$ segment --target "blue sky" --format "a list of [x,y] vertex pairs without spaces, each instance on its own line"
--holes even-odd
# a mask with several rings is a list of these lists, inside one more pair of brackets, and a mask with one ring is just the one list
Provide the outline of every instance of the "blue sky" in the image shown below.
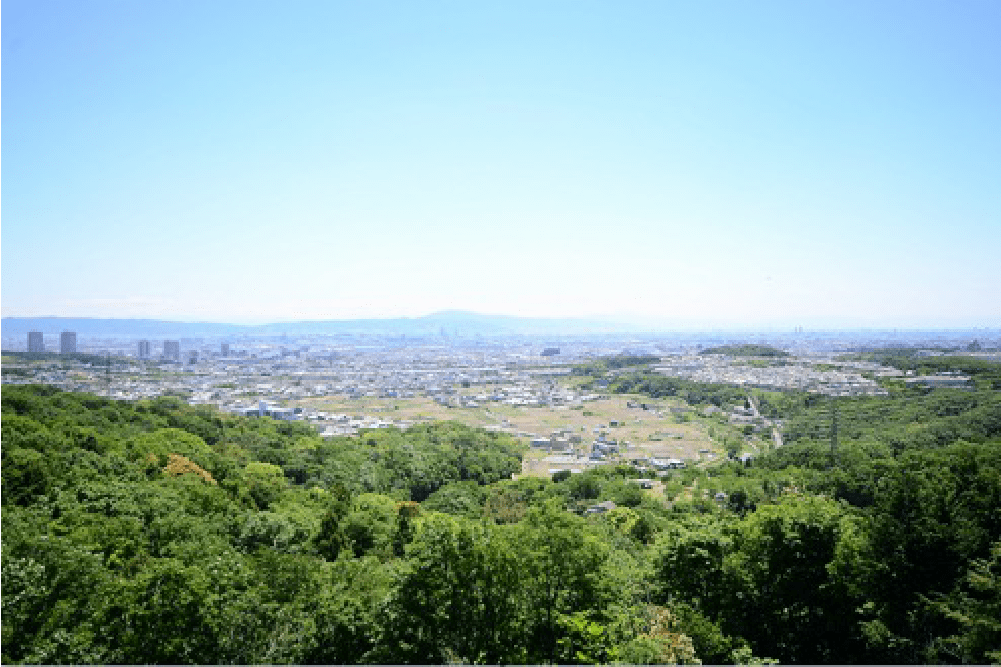
[[1001,2],[979,2],[668,2],[192,2],[5,1],[2,9],[2,315],[138,317],[239,322],[420,315],[445,308],[529,316],[601,316],[671,327],[1001,327]]

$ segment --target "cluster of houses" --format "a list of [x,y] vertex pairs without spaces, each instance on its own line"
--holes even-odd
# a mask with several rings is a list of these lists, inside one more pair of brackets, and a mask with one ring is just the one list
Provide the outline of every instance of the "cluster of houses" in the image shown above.
[[638,458],[631,461],[632,464],[640,469],[649,468],[660,472],[664,472],[672,470],[685,468],[686,464],[683,460],[675,458],[650,458]]
[[[592,428],[592,434],[593,438],[589,445],[584,445],[584,438],[585,426],[577,430],[570,427],[554,430],[549,437],[531,437],[530,446],[535,449],[546,451],[553,455],[586,457],[589,461],[597,463],[604,462],[615,455],[628,446],[628,442],[622,442],[610,437],[606,426],[602,424]],[[618,425],[614,420],[610,425]]]
[[301,419],[302,412],[302,408],[289,408],[271,404],[265,401],[259,401],[257,405],[253,407],[249,407],[241,405],[229,406],[228,412],[242,416],[255,417],[269,417],[280,420],[290,421]]
[[352,416],[296,407],[292,408],[280,406],[266,401],[259,401],[256,406],[237,405],[229,406],[228,411],[241,416],[254,417],[269,417],[273,419],[291,421],[304,420],[315,426],[322,437],[327,437],[355,435],[363,429],[394,428],[407,429],[415,423],[408,420],[386,420],[371,416]]
[[453,387],[438,387],[426,390],[425,394],[438,404],[447,407],[477,408],[490,403],[496,403],[516,407],[540,407],[564,405],[577,405],[600,399],[600,394],[576,392],[552,383],[535,383],[527,378],[519,382],[515,382],[507,385],[493,386],[477,393],[463,393]]
[[826,366],[818,366],[811,360],[783,360],[777,363],[770,360],[755,360],[765,364],[776,364],[760,366],[752,365],[747,358],[722,355],[686,355],[664,357],[654,370],[665,375],[684,378],[698,382],[726,384],[774,390],[792,389],[817,392],[822,394],[840,396],[871,395],[886,395],[886,391],[870,376],[887,370],[877,364],[862,362],[837,362],[839,368],[833,369]]

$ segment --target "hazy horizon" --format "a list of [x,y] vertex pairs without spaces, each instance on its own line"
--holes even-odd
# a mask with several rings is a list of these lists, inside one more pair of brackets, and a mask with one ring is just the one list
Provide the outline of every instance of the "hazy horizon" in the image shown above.
[[[282,325],[297,325],[363,322],[371,323],[390,322],[434,323],[435,328],[442,324],[450,334],[465,324],[466,329],[458,329],[468,335],[484,325],[510,321],[514,331],[521,331],[518,326],[552,322],[555,326],[563,322],[570,326],[563,333],[569,336],[587,335],[588,331],[580,327],[603,325],[603,329],[590,331],[596,335],[671,334],[688,335],[702,334],[773,335],[828,333],[874,334],[898,333],[902,335],[932,333],[948,333],[981,334],[989,338],[992,334],[1001,335],[1001,328],[987,326],[927,327],[834,326],[830,327],[740,326],[713,326],[699,327],[689,326],[647,325],[641,321],[615,320],[599,318],[569,318],[521,317],[495,313],[483,313],[459,310],[444,310],[412,317],[358,318],[339,318],[296,320],[264,320],[253,322],[239,322],[207,319],[193,320],[161,318],[110,318],[46,316],[30,317],[4,316],[3,320],[56,320],[62,325],[79,320],[98,322],[160,322],[171,325],[249,328],[278,327]],[[554,329],[530,334],[545,336],[560,334]],[[20,335],[29,330],[21,326],[14,335]],[[57,331],[72,330],[64,326],[59,326]],[[57,329],[51,329],[46,335],[55,335]],[[10,337],[9,332],[4,331],[5,339]],[[382,333],[393,334],[388,328]],[[138,331],[137,336],[145,335]]]
[[1001,40],[1001,4],[994,2],[567,2],[299,2],[290,5],[179,1],[171,4],[12,0],[2,5],[3,111],[2,316],[112,317],[240,324],[415,317],[448,309],[524,317],[592,319],[672,329],[960,329],[1001,327],[1001,282],[993,256],[1001,246]]

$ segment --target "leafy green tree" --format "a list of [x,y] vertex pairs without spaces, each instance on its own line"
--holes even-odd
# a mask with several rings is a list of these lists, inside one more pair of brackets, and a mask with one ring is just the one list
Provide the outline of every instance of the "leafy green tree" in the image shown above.
[[482,486],[471,480],[466,481],[454,482],[438,489],[422,503],[422,507],[427,510],[447,513],[459,516],[474,517],[482,515],[486,494]]
[[330,561],[336,561],[343,548],[351,545],[342,528],[342,522],[351,509],[351,500],[348,492],[342,485],[335,485],[328,492],[327,504],[323,511],[320,526],[314,537],[314,547],[320,555]]
[[[28,505],[39,496],[44,495],[52,488],[60,474],[61,452],[65,451],[68,445],[64,438],[30,416],[5,413],[2,423],[2,496],[4,504]],[[10,392],[12,388],[6,388],[4,394]]]
[[563,470],[559,470],[552,475],[552,480],[554,483],[558,483],[566,481],[571,478],[572,473],[568,468]]
[[639,544],[646,544],[652,541],[656,533],[657,520],[651,516],[651,512],[645,509],[637,509],[621,506],[614,509],[603,517],[620,534]]
[[608,627],[592,619],[592,614],[585,612],[577,612],[570,614],[561,614],[557,621],[560,628],[560,635],[557,641],[557,659],[560,664],[594,664],[607,662],[609,655]]
[[608,546],[583,519],[565,511],[554,501],[531,509],[515,529],[516,548],[522,556],[522,571],[525,578],[528,604],[532,611],[527,628],[530,660],[554,662],[557,657],[561,618],[575,613],[601,609],[606,601],[601,583],[601,570],[608,556]]
[[120,623],[115,625],[118,656],[116,662],[159,664],[205,663],[215,661],[214,635],[202,614],[202,608],[208,596],[208,579],[203,570],[196,566],[187,566],[172,557],[151,561],[124,590],[116,605],[120,614]]
[[139,436],[131,444],[130,449],[133,457],[138,460],[148,460],[161,469],[169,464],[171,454],[183,456],[209,472],[222,467],[219,457],[201,438],[178,428],[166,428]]
[[645,608],[644,631],[625,644],[618,652],[618,659],[630,664],[701,664],[692,639],[682,632],[681,625],[675,616],[666,608],[650,605]]
[[611,483],[607,483],[601,492],[601,495],[612,500],[618,505],[633,508],[640,506],[644,499],[645,495],[643,491],[637,484],[625,481],[618,481]]
[[746,637],[756,653],[798,663],[839,663],[857,661],[859,648],[848,638],[859,636],[857,624],[847,582],[831,574],[830,565],[834,561],[842,536],[857,531],[856,520],[835,502],[820,497],[790,498],[777,504],[761,507],[738,524],[732,548],[724,558],[723,567],[724,579],[731,583],[723,602],[722,626],[730,634]]
[[518,522],[524,517],[530,505],[537,496],[537,489],[527,488],[518,479],[518,483],[503,482],[491,485],[485,490],[485,498],[483,511],[484,515],[494,522],[503,524]]
[[924,602],[951,594],[966,576],[973,562],[991,557],[991,545],[1001,539],[1001,518],[996,510],[1001,498],[1001,443],[974,444],[960,443],[943,449],[904,452],[881,480],[866,531],[868,537],[860,549],[853,577],[855,598],[864,602],[864,631],[872,656],[887,662],[925,662],[939,659],[940,638],[952,636],[958,631],[953,620]]
[[2,564],[2,650],[4,663],[51,664],[60,661],[84,663],[115,662],[103,640],[98,619],[107,601],[113,579],[102,566],[101,556],[74,544],[67,538],[38,533],[32,516],[14,508],[4,508]]
[[287,488],[287,483],[281,468],[273,464],[254,461],[247,464],[240,476],[241,483],[246,487],[257,508],[261,510],[267,510],[271,505],[279,500]]
[[367,554],[388,558],[393,555],[393,544],[398,526],[398,513],[397,500],[377,494],[362,494],[354,499],[352,509],[341,522],[341,529],[346,540],[357,558]]
[[53,474],[50,463],[50,458],[35,449],[19,447],[11,442],[3,447],[2,458],[2,491],[4,504],[28,505],[37,497],[47,494],[53,484]]
[[576,501],[593,500],[598,499],[601,494],[601,481],[597,475],[588,473],[583,473],[574,476],[566,482],[571,498]]
[[522,582],[519,577],[518,558],[504,532],[498,527],[476,524],[460,518],[441,514],[430,514],[419,522],[414,540],[407,550],[408,560],[385,612],[389,622],[374,656],[381,661],[438,663],[455,660],[476,663],[522,662],[524,658]]
[[726,635],[721,628],[719,623],[711,620],[688,604],[680,601],[674,601],[670,606],[677,619],[677,630],[691,639],[695,655],[706,664],[760,664],[766,660],[751,658],[752,652],[746,640],[742,638]]
[[298,551],[311,537],[308,526],[285,514],[267,511],[248,513],[235,542],[247,552],[253,552],[263,546],[277,551],[288,552]]
[[924,598],[934,611],[941,614],[956,624],[958,630],[953,634],[937,638],[935,656],[944,663],[981,664],[996,664],[1001,662],[1001,541],[993,543],[989,558],[973,560],[966,575],[949,595],[937,595],[932,599]]
[[[374,655],[379,649],[384,626],[393,622],[405,622],[406,618],[387,617],[384,603],[394,591],[394,579],[399,566],[397,562],[382,563],[373,557],[356,558],[342,557],[330,565],[318,587],[313,607],[307,611],[315,624],[315,637],[311,644],[304,647],[301,659],[302,664],[356,664],[378,660]],[[397,655],[394,651],[382,651],[380,655],[392,654]]]

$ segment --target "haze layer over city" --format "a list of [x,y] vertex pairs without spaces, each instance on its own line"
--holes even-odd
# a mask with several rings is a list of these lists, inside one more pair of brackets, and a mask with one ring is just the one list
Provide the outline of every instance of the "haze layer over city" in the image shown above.
[[[353,435],[366,428],[407,428],[424,421],[453,419],[528,439],[549,437],[549,424],[528,413],[542,409],[559,421],[591,401],[607,402],[609,379],[582,385],[578,376],[589,363],[625,360],[623,370],[610,370],[610,379],[641,369],[653,375],[741,389],[808,393],[837,397],[887,396],[885,382],[904,378],[909,386],[973,388],[971,376],[949,372],[931,376],[906,375],[874,351],[901,350],[923,357],[943,357],[960,352],[987,363],[1001,362],[1001,331],[982,328],[963,330],[896,330],[752,332],[728,331],[680,333],[624,331],[622,325],[582,320],[550,320],[494,317],[452,310],[414,319],[301,322],[252,326],[143,320],[48,318],[4,318],[4,384],[45,384],[69,391],[85,391],[128,402],[169,395],[234,414],[307,422],[326,437]],[[774,425],[773,438],[781,445],[780,425]]]

